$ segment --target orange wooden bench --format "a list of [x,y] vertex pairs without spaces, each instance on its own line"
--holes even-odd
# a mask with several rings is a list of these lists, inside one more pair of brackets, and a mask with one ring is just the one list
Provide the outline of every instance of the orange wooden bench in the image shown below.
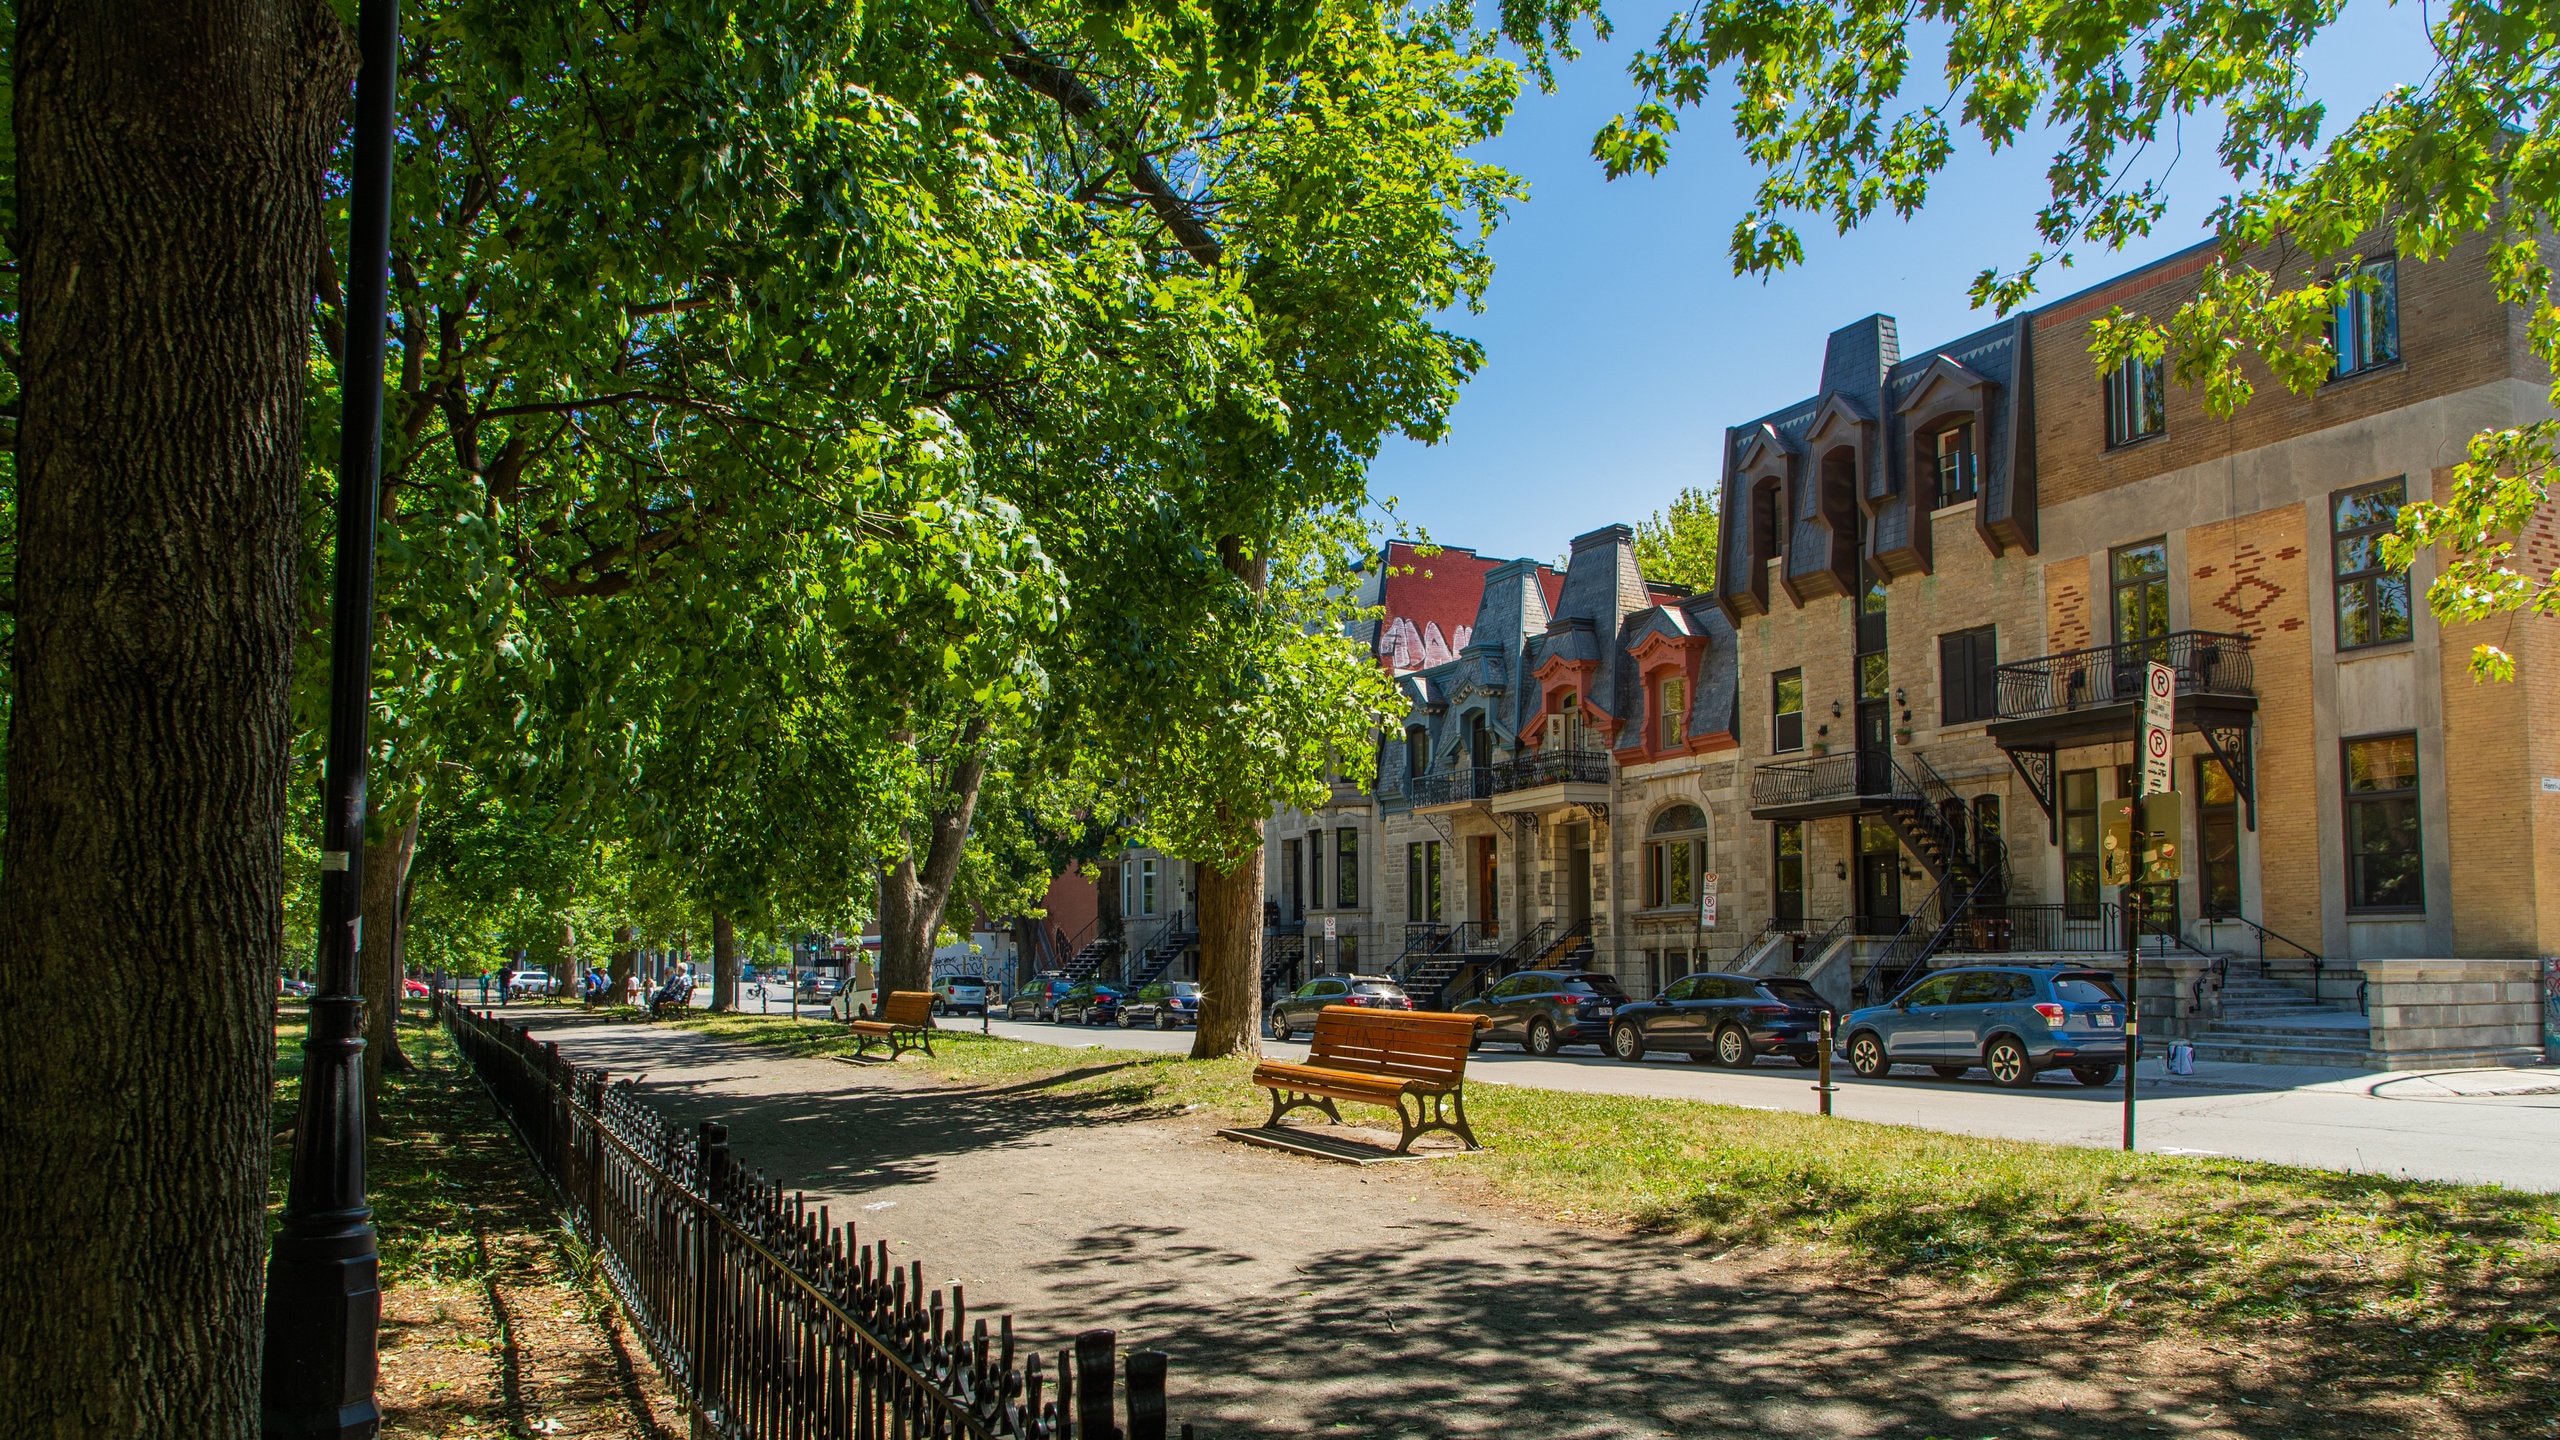
[[857,1057],[867,1054],[868,1044],[884,1040],[890,1047],[889,1058],[893,1059],[906,1048],[921,1047],[928,1056],[934,1055],[929,1041],[932,1028],[931,1011],[935,996],[930,992],[891,992],[880,1005],[877,1019],[858,1019],[848,1022],[848,1029],[857,1037]]
[[1265,1060],[1253,1073],[1251,1082],[1271,1090],[1272,1111],[1263,1128],[1278,1128],[1282,1115],[1301,1107],[1318,1108],[1342,1124],[1335,1100],[1369,1103],[1396,1109],[1403,1129],[1396,1153],[1405,1154],[1420,1135],[1435,1130],[1453,1134],[1470,1150],[1482,1149],[1469,1127],[1463,1111],[1463,1078],[1471,1037],[1490,1017],[1376,1010],[1360,1007],[1328,1006],[1319,1013],[1307,1063]]

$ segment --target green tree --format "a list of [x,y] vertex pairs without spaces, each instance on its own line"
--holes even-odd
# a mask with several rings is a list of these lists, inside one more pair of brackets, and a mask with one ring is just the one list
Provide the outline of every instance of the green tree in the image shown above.
[[[2196,148],[2193,120],[2212,128],[2229,189],[2213,217],[2220,248],[2188,301],[2165,323],[2112,312],[2093,323],[2091,353],[2102,369],[2134,354],[2167,361],[2220,414],[2248,401],[2252,366],[2304,392],[2330,375],[2329,319],[2360,282],[2351,261],[2385,247],[2412,261],[2443,259],[2468,240],[2486,239],[2499,295],[2526,311],[2532,348],[2547,363],[2560,361],[2560,311],[2546,254],[2560,208],[2560,109],[2550,75],[2553,24],[2543,9],[2461,0],[2428,12],[2432,63],[2421,83],[2393,87],[2323,142],[2326,110],[2306,93],[2307,53],[2338,20],[2344,0],[2220,0],[2110,8],[1983,0],[1944,0],[1916,9],[1897,0],[1708,0],[1678,12],[1630,64],[1638,102],[1599,131],[1592,149],[1613,177],[1661,167],[1683,110],[1704,105],[1725,85],[1743,152],[1763,176],[1728,245],[1737,272],[1767,272],[1802,260],[1797,217],[1815,216],[1843,233],[1884,211],[1916,213],[1965,131],[1995,153],[2024,142],[2040,125],[2058,133],[2036,250],[1975,280],[1975,302],[2007,311],[2029,298],[2045,268],[2149,234],[2165,214],[2168,165]],[[2402,567],[2425,545],[2449,552],[2429,603],[2449,623],[2515,610],[2560,614],[2560,578],[2519,569],[2514,537],[2547,500],[2560,421],[2481,433],[2437,500],[2408,506],[2385,554]],[[2475,675],[2512,677],[2513,658],[2485,644],[2472,657]],[[1561,0],[1538,14],[1552,31],[1592,13],[1578,0]],[[1917,62],[1943,39],[1935,72]]]
[[1713,592],[1720,538],[1720,519],[1715,496],[1699,487],[1685,487],[1676,494],[1666,512],[1659,510],[1635,526],[1635,549],[1646,578],[1687,586],[1703,594]]

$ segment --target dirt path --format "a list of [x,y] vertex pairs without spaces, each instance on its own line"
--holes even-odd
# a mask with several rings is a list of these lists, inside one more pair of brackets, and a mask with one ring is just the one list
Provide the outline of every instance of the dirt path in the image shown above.
[[1424,1164],[1352,1168],[1221,1141],[1206,1121],[1095,1122],[1096,1097],[1055,1095],[1047,1082],[996,1090],[943,1087],[901,1069],[792,1058],[685,1031],[574,1022],[538,1031],[579,1063],[634,1075],[672,1114],[725,1121],[736,1154],[926,1264],[929,1282],[966,1284],[972,1309],[1011,1311],[1024,1340],[1055,1349],[1078,1329],[1100,1324],[1172,1355],[1176,1415],[1207,1436],[1272,1434],[1588,1437],[1780,1435],[1966,1440],[2056,1437],[2480,1436],[2553,1432],[2497,1429],[2438,1397],[2376,1395],[2349,1382],[2354,1356],[2307,1361],[2281,1341],[2205,1346],[2116,1318],[2006,1312],[1933,1287],[1865,1281],[1785,1249],[1706,1255],[1689,1245],[1552,1224],[1473,1194],[1464,1180]]

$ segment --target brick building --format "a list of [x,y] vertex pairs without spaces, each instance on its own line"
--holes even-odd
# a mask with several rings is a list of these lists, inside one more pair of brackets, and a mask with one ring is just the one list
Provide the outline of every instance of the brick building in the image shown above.
[[[1413,704],[1401,733],[1384,736],[1377,796],[1340,795],[1325,815],[1275,821],[1273,979],[1313,966],[1391,968],[1448,1001],[1508,968],[1578,956],[1642,990],[1699,967],[1796,971],[1842,1000],[1888,994],[1927,969],[1994,955],[2095,961],[2120,948],[2127,899],[2103,852],[2106,810],[2133,787],[2141,676],[2154,660],[2171,666],[2178,692],[2174,768],[2185,872],[2147,889],[2146,1020],[2172,1034],[2209,1032],[2228,1051],[2307,1059],[2514,1059],[2533,1038],[2535,958],[2560,951],[2560,619],[2515,616],[2447,632],[2423,606],[2433,560],[2402,577],[2381,569],[2372,546],[2400,503],[2434,496],[2476,432],[2545,416],[2549,383],[2475,250],[2429,266],[2367,260],[2367,285],[2339,315],[2336,375],[2307,397],[2256,373],[2254,401],[2220,420],[2139,361],[2101,376],[2087,357],[2087,322],[2110,308],[2167,315],[2209,258],[2197,249],[1936,347],[1905,349],[1890,317],[1870,316],[1832,334],[1815,392],[1725,433],[1722,566],[1712,597],[1646,582],[1623,526],[1581,536],[1561,577],[1529,562],[1482,563],[1472,616],[1399,625],[1395,606],[1374,637]],[[1362,936],[1352,954],[1292,951],[1286,922],[1323,913],[1304,877],[1314,846],[1359,877],[1335,928]],[[2237,971],[2302,992],[2286,1024],[2254,1027],[2221,1003]],[[2514,685],[2474,685],[2466,658],[2485,639],[2518,656]],[[2560,568],[2560,536],[2547,509],[2521,547],[2528,570]]]

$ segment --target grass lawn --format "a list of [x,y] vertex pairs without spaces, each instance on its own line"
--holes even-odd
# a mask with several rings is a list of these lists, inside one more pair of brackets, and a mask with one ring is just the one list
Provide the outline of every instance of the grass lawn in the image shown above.
[[[1684,1237],[1710,1247],[1790,1245],[1877,1274],[1928,1280],[1992,1305],[2059,1307],[2127,1323],[2238,1337],[2277,1326],[2409,1379],[2548,1392],[2560,1367],[2560,1198],[2488,1188],[2219,1159],[2139,1155],[1672,1100],[1591,1095],[1487,1084],[1469,1094],[1469,1117],[1492,1151],[1436,1163],[1434,1172],[1570,1223]],[[1096,1123],[1191,1113],[1257,1123],[1268,1109],[1245,1060],[1203,1061],[1107,1048],[1065,1049],[941,1030],[935,1059],[911,1052],[898,1063],[948,1083],[997,1087],[1064,1076],[1041,1093],[1087,1097]],[[827,1022],[699,1013],[678,1023],[800,1055],[852,1054],[851,1036]]]
[[[682,1431],[679,1408],[620,1319],[587,1254],[554,1212],[554,1201],[509,1129],[437,1027],[403,1025],[400,1043],[413,1068],[386,1076],[379,1124],[367,1137],[367,1179],[382,1262],[381,1381],[384,1436],[559,1436],[617,1440],[670,1440]],[[279,1223],[286,1189],[306,1014],[297,1002],[278,1008],[275,1142],[269,1224]]]

